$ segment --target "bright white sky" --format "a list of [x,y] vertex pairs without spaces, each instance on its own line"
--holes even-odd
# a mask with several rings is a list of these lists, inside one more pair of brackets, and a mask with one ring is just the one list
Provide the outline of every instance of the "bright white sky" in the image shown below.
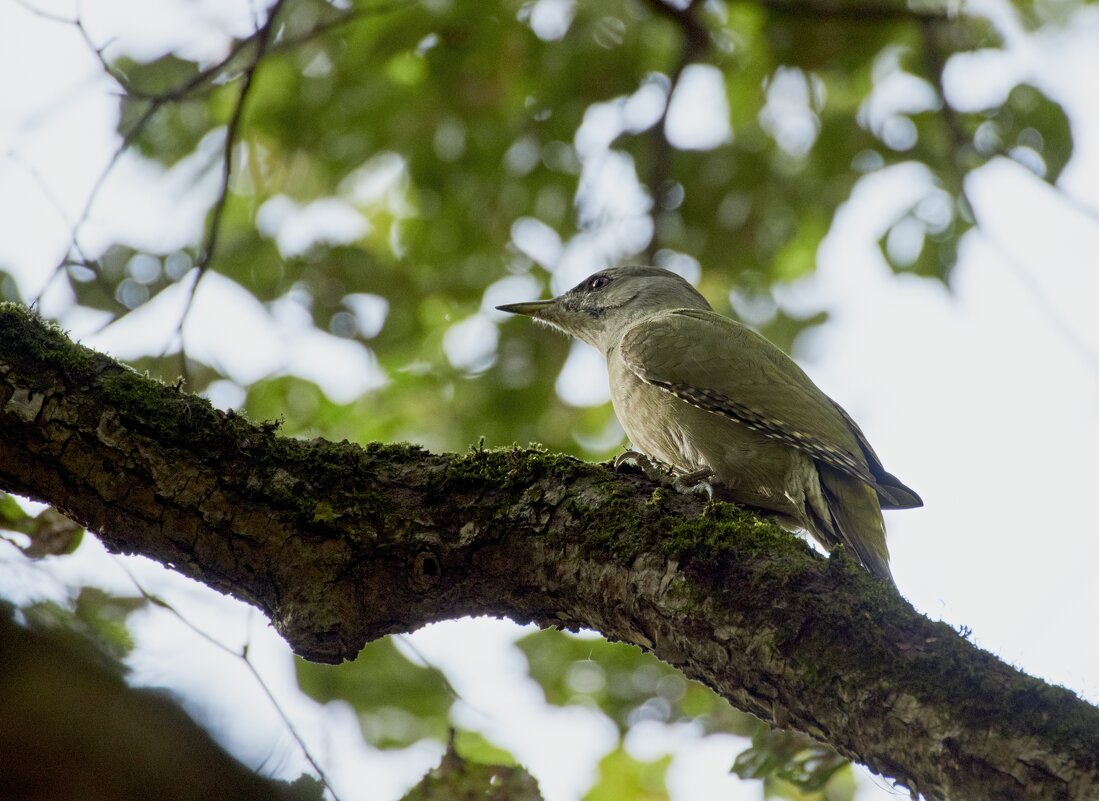
[[[910,199],[928,192],[922,168],[900,166],[862,181],[821,248],[817,275],[779,293],[789,310],[830,308],[833,321],[798,344],[797,356],[809,373],[859,421],[889,468],[923,495],[925,509],[888,514],[893,570],[902,593],[929,616],[972,628],[974,641],[1012,663],[1099,703],[1099,605],[1093,587],[1099,556],[1095,454],[1099,452],[1099,188],[1099,103],[1092,78],[1099,74],[1099,9],[1080,13],[1067,31],[1030,36],[1012,27],[1003,5],[983,3],[1009,37],[1010,55],[984,54],[948,70],[948,92],[960,107],[1001,95],[1007,82],[1027,75],[1067,107],[1073,122],[1077,153],[1059,184],[1072,203],[1008,162],[989,164],[967,183],[985,229],[965,239],[951,293],[933,281],[892,276],[874,244]],[[65,248],[70,227],[114,147],[112,90],[75,30],[8,3],[0,5],[0,74],[9,76],[0,95],[0,262],[15,274],[26,296],[36,295]],[[417,648],[447,672],[465,700],[459,718],[513,751],[538,776],[548,801],[577,799],[615,735],[587,710],[547,708],[509,646],[517,628],[497,621],[467,621],[431,627],[412,636]],[[286,649],[258,615],[139,559],[126,564],[145,584],[168,596],[196,625],[235,647],[250,638],[253,656],[346,800],[396,798],[439,757],[434,744],[379,756],[362,746],[349,710],[319,707],[296,693]],[[204,283],[186,334],[191,351],[209,354],[242,383],[279,370],[321,381],[338,400],[366,391],[382,378],[366,349],[327,334],[309,333],[291,301],[266,310],[226,280]],[[140,650],[133,660],[137,681],[176,687],[198,715],[210,718],[247,762],[290,776],[304,768],[297,748],[240,662],[214,650],[160,612],[139,619]],[[194,239],[213,187],[196,160],[166,172],[125,157],[96,207],[82,244],[93,252],[118,235],[159,250]],[[226,32],[249,28],[248,3],[104,1],[84,10],[91,37],[137,55],[153,56],[169,46],[216,56]],[[639,758],[676,753],[668,779],[677,799],[758,799],[760,787],[723,776],[742,743],[715,737],[702,744],[686,725],[672,732],[638,731],[629,744]],[[34,564],[0,556],[0,593],[17,598],[60,595],[65,583],[89,578],[123,592],[132,588],[117,561],[89,542],[77,557]],[[153,342],[162,347],[179,314],[171,295],[136,318],[141,327],[90,335],[99,325],[95,315],[69,312],[65,324],[98,346],[129,359]],[[554,290],[568,286],[588,271],[600,241],[562,242],[530,223],[518,231],[537,260],[555,269]],[[617,130],[644,124],[656,87],[646,87],[620,108],[595,110],[575,144],[583,156],[605,152]],[[614,198],[628,223],[613,233],[620,241],[644,235],[644,199],[628,192],[632,166],[610,157],[585,178],[589,193],[625,186]],[[566,370],[596,391],[568,397],[574,403],[602,402],[599,360],[578,347]],[[861,801],[897,796],[878,779],[860,790]],[[336,208],[333,236],[355,236],[356,222]],[[284,207],[269,212],[309,230],[310,218]],[[513,279],[506,287],[523,300],[537,285]],[[569,4],[551,0],[540,25],[561,26],[552,12]],[[67,298],[53,292],[43,303],[47,312],[64,310]],[[704,97],[711,77],[702,70],[691,90]],[[803,139],[795,117],[786,131],[794,149]],[[467,338],[461,330],[451,339],[456,362]],[[68,16],[71,4],[42,2],[42,7]],[[217,402],[230,403],[240,395],[227,383]],[[702,147],[727,136],[718,126]]]

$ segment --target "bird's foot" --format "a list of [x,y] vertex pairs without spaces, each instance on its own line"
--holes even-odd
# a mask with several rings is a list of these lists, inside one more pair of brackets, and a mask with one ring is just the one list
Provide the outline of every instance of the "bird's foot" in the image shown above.
[[672,484],[677,491],[686,494],[692,494],[712,500],[714,496],[714,489],[709,479],[714,475],[712,469],[707,467],[674,477]]
[[680,475],[673,475],[668,468],[637,451],[627,451],[615,458],[613,465],[616,471],[625,466],[637,467],[649,480],[662,486],[671,488],[681,493],[697,495],[709,499],[713,498],[714,492],[712,484],[707,480],[713,476],[713,471],[708,467]]
[[617,471],[626,466],[636,467],[651,481],[665,486],[669,484],[670,477],[667,471],[656,462],[640,452],[629,450],[614,458],[613,467]]

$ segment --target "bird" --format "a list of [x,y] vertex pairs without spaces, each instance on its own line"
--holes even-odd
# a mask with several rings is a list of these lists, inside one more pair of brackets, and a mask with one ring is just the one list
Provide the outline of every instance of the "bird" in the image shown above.
[[606,358],[612,406],[637,455],[669,467],[679,486],[702,483],[719,498],[763,512],[787,529],[806,531],[828,551],[841,544],[873,576],[893,582],[882,510],[922,507],[921,497],[885,469],[861,429],[844,409],[821,390],[788,355],[753,329],[714,311],[703,295],[681,276],[656,266],[616,266],[598,271],[556,298],[496,306],[500,311],[528,316],[598,348]]

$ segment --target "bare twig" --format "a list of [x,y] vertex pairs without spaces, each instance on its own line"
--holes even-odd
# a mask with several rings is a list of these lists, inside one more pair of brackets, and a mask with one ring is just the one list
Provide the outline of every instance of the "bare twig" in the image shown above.
[[944,21],[953,17],[947,8],[912,8],[907,3],[857,0],[749,0],[752,4],[759,5],[773,13],[791,17],[815,19],[836,19],[854,23],[878,23],[883,21],[902,20]]
[[176,328],[180,341],[181,374],[185,380],[189,378],[183,332],[183,327],[192,307],[198,286],[209,269],[215,253],[220,236],[223,216],[229,197],[233,163],[233,151],[240,139],[240,130],[245,108],[259,66],[275,33],[275,24],[286,0],[277,0],[270,10],[267,20],[250,38],[256,42],[255,50],[249,63],[243,70],[241,87],[233,112],[227,125],[223,151],[221,180],[218,196],[212,209],[209,224],[184,307]]
[[151,604],[166,611],[180,621],[184,626],[219,650],[241,661],[245,666],[280,718],[290,734],[299,746],[303,755],[316,772],[320,780],[335,801],[340,801],[339,796],[297,729],[267,683],[259,673],[249,656],[249,645],[247,641],[239,651],[226,645],[192,622],[164,599],[147,591],[122,560],[116,557],[115,562],[141,595]]
[[464,698],[453,685],[446,673],[427,657],[408,634],[397,634],[393,637],[400,641],[402,645],[412,652],[415,657],[422,662],[424,667],[440,682],[446,692],[453,701],[460,701],[468,707],[478,712],[484,716],[484,713],[479,711]]
[[[215,203],[197,264],[198,270],[186,292],[187,300],[176,330],[182,341],[182,328],[192,304],[199,279],[208,271],[219,240],[232,172],[232,151],[239,142],[244,109],[255,71],[265,55],[294,48],[368,16],[382,14],[415,6],[413,0],[394,0],[343,13],[318,23],[299,35],[275,42],[274,25],[283,4],[281,0],[273,6],[267,20],[247,36],[234,42],[222,58],[166,91],[150,92],[136,85],[123,73],[113,67],[105,55],[108,45],[96,45],[80,17],[71,18],[39,9],[26,0],[16,1],[30,12],[45,19],[75,27],[98,61],[104,73],[119,85],[127,97],[148,102],[137,118],[122,133],[122,138],[94,182],[76,219],[72,220],[63,215],[70,232],[69,244],[32,301],[37,303],[67,266],[80,264],[97,271],[100,264],[81,249],[80,235],[107,180],[122,156],[142,134],[159,111],[168,105],[196,98],[213,88],[215,79],[225,75],[235,62],[246,58],[246,63],[232,80],[241,79],[241,90],[227,128],[223,152],[220,190]],[[184,374],[186,367],[185,351],[182,355]]]
[[[75,249],[80,253],[79,236],[106,181],[121,157],[134,143],[158,111],[168,103],[186,98],[199,87],[221,72],[257,36],[258,32],[236,44],[224,58],[193,76],[175,88],[159,94],[148,96],[149,104],[142,114],[124,134],[121,141],[112,154],[107,164],[92,186],[80,214],[71,228],[70,241],[64,255],[52,271],[35,300],[39,300],[69,263],[69,253]],[[48,15],[43,15],[50,19],[77,26],[87,41],[87,37],[80,21]],[[143,97],[142,93],[121,80],[115,71],[108,69],[108,74],[129,92],[132,88],[136,96]],[[106,65],[100,50],[89,42],[102,65]]]
[[[212,210],[209,226],[196,267],[195,276],[187,292],[187,299],[176,329],[181,345],[180,351],[181,373],[184,379],[188,378],[186,351],[182,330],[193,304],[199,283],[208,271],[214,257],[221,232],[223,215],[229,199],[233,151],[240,138],[240,129],[246,104],[259,65],[263,58],[278,47],[273,41],[276,21],[286,0],[278,0],[273,6],[266,21],[250,38],[256,42],[256,49],[249,63],[242,72],[242,83],[235,108],[227,126],[223,157],[221,183],[218,196]],[[367,15],[382,13],[409,6],[408,2],[395,2],[345,14],[315,26],[306,33],[290,41],[281,43],[282,47],[296,46]]]
[[73,19],[36,7],[27,0],[15,0],[15,2],[29,12],[41,18],[56,22],[71,24]]
[[[63,204],[60,199],[53,191],[47,182],[32,164],[10,152],[7,157],[27,172],[35,182],[49,204],[53,206],[59,217],[70,230],[74,227]],[[96,263],[83,250],[79,243],[74,240],[67,249],[62,266],[75,265],[86,266],[94,269]],[[74,259],[68,255],[74,250],[80,258]],[[36,300],[40,300],[45,290],[43,290]]]

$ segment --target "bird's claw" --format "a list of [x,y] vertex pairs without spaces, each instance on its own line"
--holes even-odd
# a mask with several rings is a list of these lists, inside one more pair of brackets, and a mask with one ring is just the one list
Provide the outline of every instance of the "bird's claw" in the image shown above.
[[712,478],[714,474],[711,468],[705,467],[695,471],[674,477],[672,484],[677,491],[686,494],[692,494],[712,500],[714,496],[713,486],[708,479]]
[[636,451],[626,451],[615,458],[613,464],[616,471],[625,466],[632,466],[637,468],[651,481],[685,494],[693,494],[712,500],[714,492],[712,486],[708,479],[713,476],[713,471],[708,467],[677,476],[669,474],[668,470],[644,454]]
[[669,475],[662,467],[647,456],[639,452],[630,450],[621,454],[614,459],[613,465],[616,472],[625,466],[632,466],[638,468],[650,481],[666,486],[669,482]]

